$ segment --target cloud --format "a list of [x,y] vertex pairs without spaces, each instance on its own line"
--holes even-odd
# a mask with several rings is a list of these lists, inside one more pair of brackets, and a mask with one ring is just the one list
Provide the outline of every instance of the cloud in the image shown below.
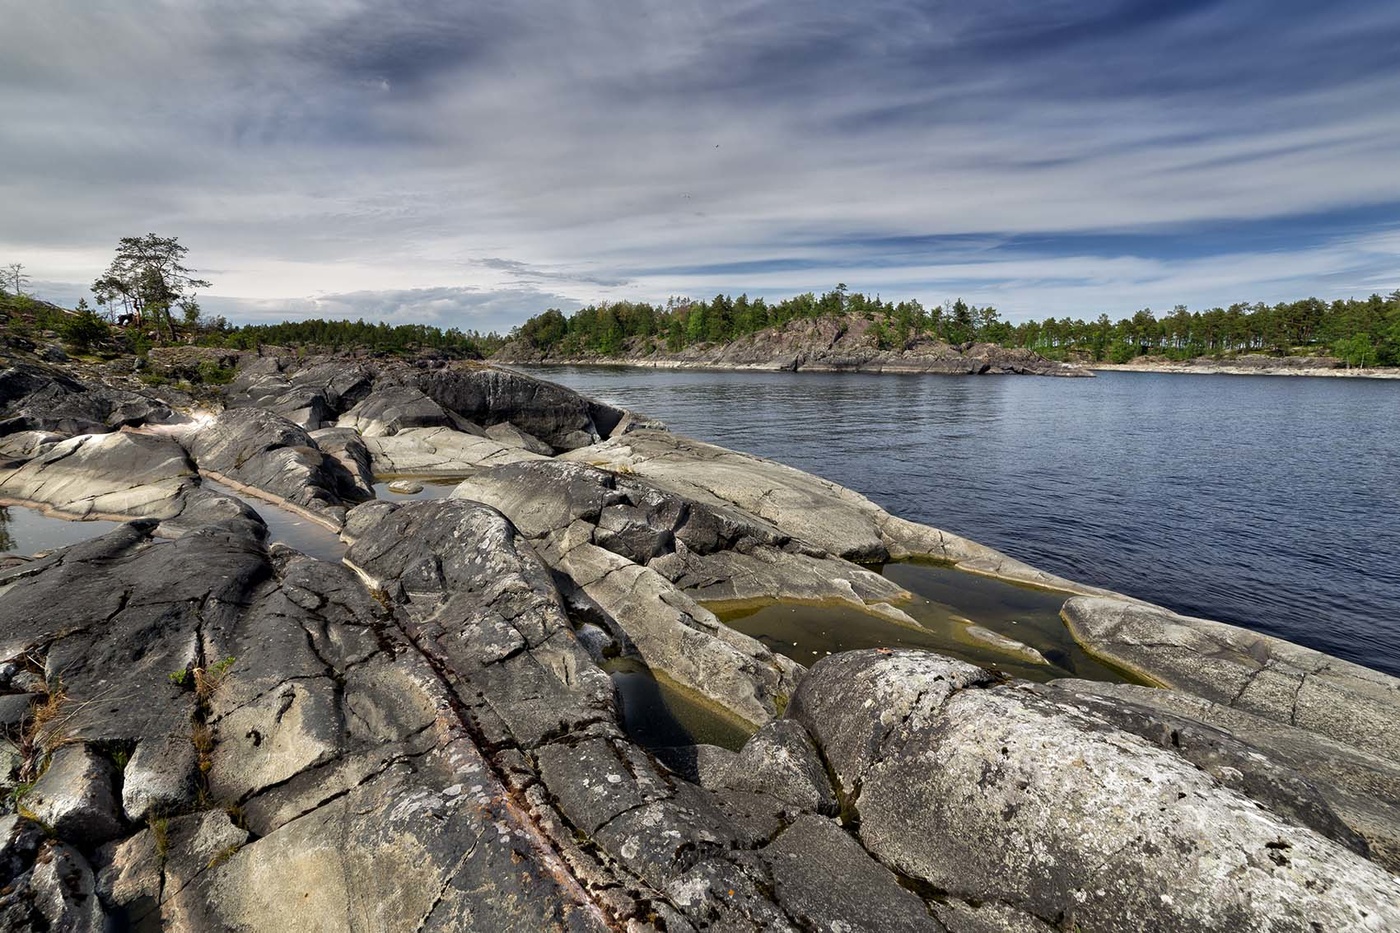
[[1093,6],[1061,0],[988,4],[880,0],[857,6],[821,0],[798,7],[733,0],[581,6],[560,1],[388,4],[359,0],[189,2],[138,0],[115,6],[56,0],[7,12],[0,99],[0,261],[22,261],[57,290],[76,294],[104,268],[118,237],[150,230],[179,237],[215,285],[212,301],[248,318],[299,311],[436,320],[468,328],[481,307],[504,326],[550,305],[731,290],[860,288],[939,301],[962,293],[1026,312],[1078,302],[1119,312],[1162,300],[1219,302],[1369,285],[1386,274],[1362,245],[1400,220],[1394,166],[1400,163],[1400,9],[1375,0],[1337,9],[1289,0],[1114,0]]

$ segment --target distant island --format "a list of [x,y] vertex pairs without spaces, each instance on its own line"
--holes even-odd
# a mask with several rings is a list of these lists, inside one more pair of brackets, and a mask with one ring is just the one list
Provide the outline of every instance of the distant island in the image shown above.
[[664,306],[630,302],[590,305],[567,316],[553,308],[524,322],[492,356],[498,361],[516,363],[624,364],[656,367],[890,372],[1088,374],[1087,369],[1314,374],[1339,374],[1400,366],[1400,294],[1327,302],[1314,298],[1274,305],[1240,304],[1194,313],[1181,306],[1159,319],[1147,308],[1115,323],[1105,314],[1093,321],[1067,318],[1009,324],[994,307],[979,307],[959,301],[928,309],[915,299],[894,303],[838,287],[820,296],[807,293],[769,305],[764,299],[719,295],[707,302],[673,300]]

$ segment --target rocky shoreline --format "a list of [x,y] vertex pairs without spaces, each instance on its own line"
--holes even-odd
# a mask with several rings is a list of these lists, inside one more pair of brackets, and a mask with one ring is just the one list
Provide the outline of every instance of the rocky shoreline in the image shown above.
[[1347,367],[1338,359],[1327,357],[1275,357],[1260,355],[1244,355],[1226,360],[1203,358],[1176,362],[1160,357],[1146,357],[1124,364],[1090,362],[1083,364],[1092,371],[1240,375],[1301,376],[1382,379],[1400,379],[1400,367],[1385,367],[1355,368]]
[[[477,364],[356,362],[249,354],[217,410],[181,411],[150,392],[86,382],[39,360],[0,360],[0,496],[76,515],[128,518],[118,530],[48,554],[0,557],[0,782],[8,796],[0,820],[0,927],[9,930],[906,930],[910,931],[1387,930],[1400,922],[1400,680],[1263,635],[1171,612],[1044,573],[961,537],[892,516],[859,494],[789,467],[680,436],[654,421],[517,373]],[[866,565],[916,557],[1065,594],[1064,622],[1084,648],[1160,687],[1069,679],[1034,684],[933,652],[883,648],[834,654],[806,668],[722,623],[705,605],[736,600],[842,605],[892,622],[907,618],[908,593]],[[643,747],[627,733],[607,664],[626,659],[753,734],[740,746]],[[288,506],[334,530],[349,548],[340,564],[270,542],[259,509]],[[375,499],[374,482],[392,473],[461,479],[450,498],[396,503]]]
[[872,320],[859,315],[796,320],[721,344],[702,343],[671,352],[659,338],[634,338],[615,354],[560,355],[540,350],[522,339],[507,344],[491,358],[496,362],[508,364],[560,365],[611,365],[666,369],[889,373],[896,374],[1093,376],[1082,366],[1051,361],[1030,350],[1006,348],[993,343],[969,343],[956,346],[928,337],[915,338],[896,348],[882,347]]

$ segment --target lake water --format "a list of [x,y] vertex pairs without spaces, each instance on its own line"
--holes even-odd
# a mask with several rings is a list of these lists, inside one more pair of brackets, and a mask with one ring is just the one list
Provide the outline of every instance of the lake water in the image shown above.
[[529,371],[593,396],[661,418],[678,432],[785,462],[858,490],[895,514],[962,534],[1045,569],[1193,614],[1253,628],[1400,675],[1400,382],[1343,379],[1111,373],[1088,379],[659,371],[603,367],[538,367]]

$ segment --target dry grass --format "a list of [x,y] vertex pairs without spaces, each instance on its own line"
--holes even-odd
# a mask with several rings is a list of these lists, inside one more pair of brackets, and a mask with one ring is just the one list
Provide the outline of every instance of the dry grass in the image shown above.
[[200,702],[206,702],[211,698],[228,677],[230,669],[237,659],[233,657],[227,657],[207,668],[197,667],[193,669],[194,686],[196,697]]
[[212,767],[212,754],[215,743],[213,731],[207,723],[197,722],[192,725],[191,734],[191,740],[197,752],[200,773],[207,773]]

